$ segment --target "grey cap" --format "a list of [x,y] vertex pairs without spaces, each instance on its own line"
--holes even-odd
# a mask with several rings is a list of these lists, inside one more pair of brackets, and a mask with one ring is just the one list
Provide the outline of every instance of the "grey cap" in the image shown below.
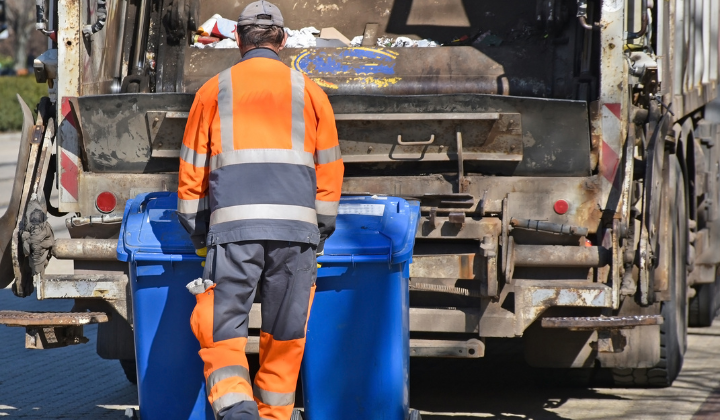
[[255,25],[266,25],[284,27],[284,21],[281,13],[278,7],[267,1],[256,1],[245,7],[238,19],[238,26]]

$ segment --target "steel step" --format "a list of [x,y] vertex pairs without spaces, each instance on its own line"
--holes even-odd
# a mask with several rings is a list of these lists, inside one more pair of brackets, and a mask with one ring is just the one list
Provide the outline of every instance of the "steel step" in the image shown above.
[[16,327],[41,326],[80,326],[90,324],[108,322],[108,314],[100,312],[28,312],[20,311],[4,310],[0,312],[0,325]]
[[29,349],[47,349],[85,343],[89,341],[83,334],[83,325],[90,324],[108,322],[109,318],[106,313],[98,312],[30,312],[6,310],[0,312],[0,325],[5,325],[11,327],[25,327],[26,331],[25,340],[25,347]]
[[541,325],[545,328],[564,328],[576,330],[616,329],[633,328],[637,326],[658,325],[664,324],[662,315],[636,315],[634,316],[610,316],[588,317],[545,317],[541,319]]

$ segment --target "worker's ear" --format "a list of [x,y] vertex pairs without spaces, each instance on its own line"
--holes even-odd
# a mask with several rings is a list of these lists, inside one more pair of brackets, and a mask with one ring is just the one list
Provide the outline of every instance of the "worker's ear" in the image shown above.
[[283,50],[287,41],[288,35],[288,34],[285,30],[284,32],[284,37],[282,42],[278,50],[278,51]]

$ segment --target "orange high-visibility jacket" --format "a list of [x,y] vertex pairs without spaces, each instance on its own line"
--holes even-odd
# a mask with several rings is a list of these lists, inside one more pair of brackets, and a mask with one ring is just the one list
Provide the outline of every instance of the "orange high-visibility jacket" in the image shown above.
[[341,157],[333,112],[326,94],[306,76],[282,63],[273,51],[257,48],[246,53],[241,62],[211,79],[197,92],[186,126],[180,157],[178,214],[181,222],[190,233],[196,248],[217,244],[253,240],[276,240],[318,244],[334,231],[344,169]]

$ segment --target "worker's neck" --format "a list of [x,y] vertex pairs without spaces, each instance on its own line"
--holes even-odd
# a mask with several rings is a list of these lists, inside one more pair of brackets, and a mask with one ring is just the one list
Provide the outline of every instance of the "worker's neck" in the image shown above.
[[244,48],[241,50],[241,54],[243,57],[251,51],[258,50],[269,50],[275,53],[276,55],[279,54],[279,49],[273,46],[269,45],[262,45],[258,47],[253,47],[245,49]]
[[257,48],[253,48],[242,53],[242,59],[239,61],[243,62],[255,58],[264,58],[281,61],[275,49],[264,47],[259,47]]

